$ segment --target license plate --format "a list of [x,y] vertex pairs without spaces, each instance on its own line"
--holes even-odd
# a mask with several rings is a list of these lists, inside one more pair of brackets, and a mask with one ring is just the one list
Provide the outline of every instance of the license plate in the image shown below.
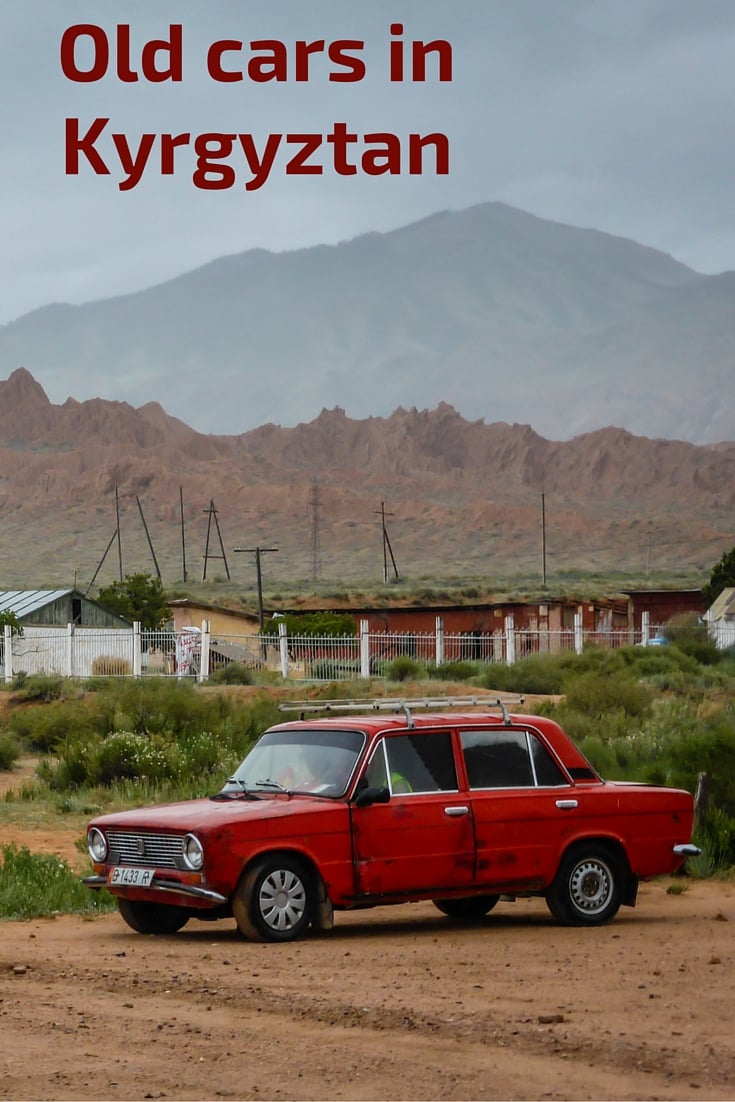
[[135,867],[126,867],[116,866],[108,873],[108,883],[112,885],[122,885],[136,887],[147,887],[151,885],[154,875],[154,870]]

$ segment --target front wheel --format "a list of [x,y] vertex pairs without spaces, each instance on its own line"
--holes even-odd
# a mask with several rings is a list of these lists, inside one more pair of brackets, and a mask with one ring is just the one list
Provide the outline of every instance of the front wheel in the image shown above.
[[177,933],[188,921],[190,914],[185,908],[173,905],[133,901],[119,897],[117,901],[120,914],[126,923],[138,933],[163,935]]
[[483,895],[456,899],[436,899],[432,901],[435,907],[448,917],[463,920],[469,920],[482,918],[494,908],[500,897],[496,895]]
[[619,861],[603,847],[590,845],[572,851],[563,859],[556,876],[546,896],[548,908],[556,919],[566,925],[600,925],[611,921],[617,913],[622,903],[623,872]]
[[298,858],[284,857],[263,858],[246,873],[233,898],[233,911],[240,933],[250,940],[280,942],[294,940],[304,932],[312,921],[315,896],[312,877]]

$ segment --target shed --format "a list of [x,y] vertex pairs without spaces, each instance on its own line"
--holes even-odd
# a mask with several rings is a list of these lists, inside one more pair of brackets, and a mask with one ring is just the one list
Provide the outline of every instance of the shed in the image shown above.
[[735,587],[727,587],[719,595],[704,615],[704,620],[708,624],[710,633],[718,648],[724,649],[735,645]]
[[0,612],[13,612],[23,627],[65,627],[69,623],[79,627],[114,628],[128,628],[132,625],[128,620],[107,609],[75,588],[65,589],[0,590]]

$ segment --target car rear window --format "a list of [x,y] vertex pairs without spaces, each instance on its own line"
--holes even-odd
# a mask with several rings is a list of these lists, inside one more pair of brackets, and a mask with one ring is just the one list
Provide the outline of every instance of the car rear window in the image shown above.
[[460,736],[469,783],[471,789],[483,789],[517,787],[555,787],[568,785],[568,780],[550,753],[537,737],[530,732],[518,730],[496,730],[492,731],[461,731]]

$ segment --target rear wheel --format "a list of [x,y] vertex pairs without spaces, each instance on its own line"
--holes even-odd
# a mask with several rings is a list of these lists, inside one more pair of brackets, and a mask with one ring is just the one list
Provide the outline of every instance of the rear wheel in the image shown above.
[[493,909],[499,900],[499,895],[485,895],[454,899],[433,899],[434,906],[448,917],[461,920],[476,919],[483,917]]
[[546,895],[546,902],[553,916],[559,921],[567,925],[601,925],[613,919],[621,906],[624,875],[620,860],[603,845],[587,845],[573,850],[565,856],[550,889]]
[[190,914],[185,908],[172,905],[134,901],[123,898],[118,898],[118,907],[123,920],[134,930],[140,933],[165,935],[174,933],[181,929],[188,921]]
[[299,859],[286,856],[265,858],[256,863],[244,876],[233,898],[233,911],[240,933],[251,940],[282,942],[297,939],[311,923],[315,901],[313,877]]

